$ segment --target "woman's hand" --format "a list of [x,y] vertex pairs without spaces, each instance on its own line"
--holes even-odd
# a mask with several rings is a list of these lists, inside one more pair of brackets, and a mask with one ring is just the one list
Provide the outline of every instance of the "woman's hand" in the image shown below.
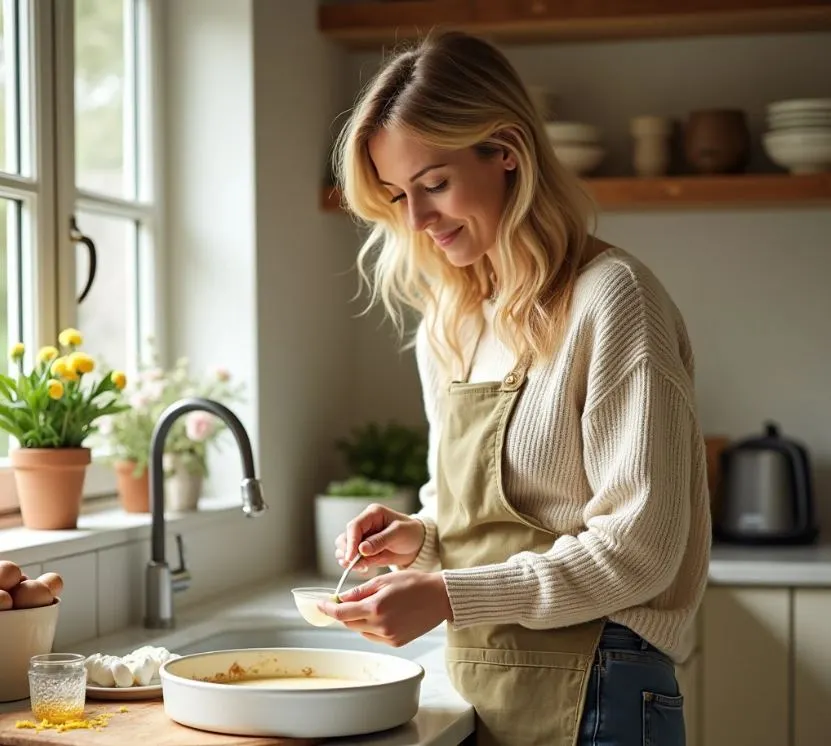
[[425,528],[421,521],[379,504],[372,504],[346,525],[346,532],[336,538],[336,556],[341,566],[345,567],[359,551],[365,558],[357,563],[355,570],[366,571],[369,567],[394,565],[405,567],[411,564],[416,558],[424,540]]
[[426,573],[405,570],[380,575],[340,595],[341,602],[323,601],[318,605],[321,611],[370,640],[396,647],[404,645],[421,636],[445,621],[452,621],[452,610],[443,577],[440,573]]

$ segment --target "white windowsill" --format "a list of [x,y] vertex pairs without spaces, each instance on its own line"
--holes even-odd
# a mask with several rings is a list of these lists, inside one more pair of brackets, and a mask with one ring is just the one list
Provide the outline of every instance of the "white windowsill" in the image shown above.
[[[119,507],[110,507],[81,514],[77,530],[36,531],[21,527],[0,529],[0,558],[22,565],[47,562],[56,558],[84,553],[137,540],[149,539],[151,532],[151,514],[127,514]],[[187,513],[165,513],[167,526],[194,527],[224,520],[229,513],[242,512],[241,498],[237,497],[200,498],[198,511]]]

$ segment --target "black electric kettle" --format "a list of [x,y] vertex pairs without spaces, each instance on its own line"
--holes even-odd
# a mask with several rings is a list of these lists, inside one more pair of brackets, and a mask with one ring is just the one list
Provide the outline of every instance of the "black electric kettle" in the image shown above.
[[718,512],[713,521],[714,538],[725,542],[749,544],[811,544],[817,537],[810,459],[806,448],[796,441],[782,437],[778,425],[767,422],[764,435],[747,438],[729,445],[721,454],[721,473]]

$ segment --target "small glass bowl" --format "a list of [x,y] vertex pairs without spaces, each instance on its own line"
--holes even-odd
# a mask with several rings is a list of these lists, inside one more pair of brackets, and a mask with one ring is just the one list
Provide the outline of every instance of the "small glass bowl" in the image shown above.
[[320,611],[317,607],[319,602],[325,600],[336,600],[335,588],[315,587],[301,587],[292,589],[295,604],[300,613],[309,624],[319,627],[328,626],[338,621]]
[[65,653],[51,653],[33,656],[30,660],[28,673],[31,709],[36,720],[46,720],[52,723],[63,723],[81,718],[84,713],[87,677],[84,655]]

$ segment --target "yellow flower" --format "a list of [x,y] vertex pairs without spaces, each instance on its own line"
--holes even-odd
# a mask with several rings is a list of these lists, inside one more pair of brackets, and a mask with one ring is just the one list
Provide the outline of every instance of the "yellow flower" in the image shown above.
[[113,371],[111,374],[111,379],[118,390],[123,390],[127,383],[127,379],[125,373],[118,371]]
[[64,386],[62,382],[58,380],[54,379],[50,379],[47,384],[47,388],[49,397],[56,400],[62,398],[64,391]]
[[49,363],[59,356],[59,351],[53,346],[44,346],[38,351],[37,358],[38,364]]
[[11,347],[10,354],[10,358],[13,360],[20,360],[23,358],[25,351],[25,347],[23,343],[18,342]]
[[74,367],[70,365],[69,360],[66,356],[61,356],[54,360],[51,367],[51,372],[58,377],[72,381],[79,379]]
[[81,334],[77,329],[71,328],[65,328],[59,335],[59,343],[65,347],[75,347],[81,345],[83,340]]
[[93,371],[95,367],[95,363],[92,357],[82,352],[73,352],[68,359],[68,364],[75,372],[83,374],[89,373]]

